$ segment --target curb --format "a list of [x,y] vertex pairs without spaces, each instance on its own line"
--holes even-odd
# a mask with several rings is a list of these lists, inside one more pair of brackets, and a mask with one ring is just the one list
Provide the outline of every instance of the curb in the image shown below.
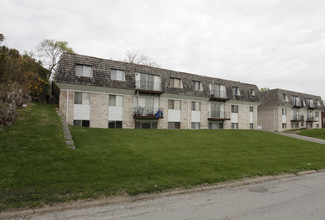
[[189,189],[179,188],[167,190],[160,193],[145,194],[141,194],[136,196],[118,196],[101,199],[93,200],[92,199],[56,204],[52,206],[48,206],[40,208],[37,208],[26,210],[6,212],[0,213],[0,219],[16,218],[20,217],[31,217],[34,215],[39,215],[44,214],[50,212],[55,212],[67,210],[72,209],[79,209],[105,205],[139,201],[165,197],[176,195],[180,195],[190,193],[195,193],[204,191],[215,190],[225,188],[237,187],[247,185],[261,183],[271,181],[291,178],[296,177],[301,177],[317,173],[321,173],[325,172],[325,168],[321,170],[317,170],[303,171],[296,174],[283,174],[275,176],[263,176],[252,178],[238,180],[234,181],[226,182],[210,185],[204,185],[195,186]]

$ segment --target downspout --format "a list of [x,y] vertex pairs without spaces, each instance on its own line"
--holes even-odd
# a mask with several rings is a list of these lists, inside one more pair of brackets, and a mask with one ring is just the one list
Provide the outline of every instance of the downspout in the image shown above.
[[67,90],[66,101],[66,123],[68,123],[68,96],[69,98],[68,93],[69,93],[69,89]]
[[275,117],[276,119],[275,114],[275,108],[273,109],[274,113],[274,121],[273,125],[274,129],[272,130],[276,131],[275,128],[275,122],[276,124]]

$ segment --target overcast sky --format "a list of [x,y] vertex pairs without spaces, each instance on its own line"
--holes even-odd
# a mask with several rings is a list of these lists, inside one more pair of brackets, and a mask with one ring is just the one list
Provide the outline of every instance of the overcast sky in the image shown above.
[[319,0],[208,0],[166,0],[162,1],[150,0],[92,0],[86,1],[50,0],[0,0],[0,32],[6,36],[5,45],[11,48],[16,48],[22,52],[34,50],[37,44],[43,39],[50,39],[64,41],[68,41],[70,46],[78,53],[97,57],[124,60],[126,50],[137,50],[155,59],[159,65],[163,68],[238,81],[255,84],[259,87],[279,88],[319,95],[325,100],[325,0]]

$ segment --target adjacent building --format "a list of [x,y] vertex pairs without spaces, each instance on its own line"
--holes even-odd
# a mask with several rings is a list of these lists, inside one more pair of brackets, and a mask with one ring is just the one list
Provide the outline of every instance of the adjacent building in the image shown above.
[[76,54],[64,53],[61,57],[52,87],[54,96],[57,97],[60,111],[64,114],[68,123],[72,125],[102,128],[172,129],[257,129],[257,108],[260,103],[260,94],[256,85],[203,76],[199,75],[140,65],[123,62],[80,55]]
[[301,129],[322,128],[322,110],[324,109],[324,105],[322,100],[320,96],[310,95],[286,90],[278,89],[274,89],[261,92],[260,91],[260,95],[262,103],[258,108],[258,124],[263,130],[270,131],[275,131],[279,132],[284,130],[293,129]]

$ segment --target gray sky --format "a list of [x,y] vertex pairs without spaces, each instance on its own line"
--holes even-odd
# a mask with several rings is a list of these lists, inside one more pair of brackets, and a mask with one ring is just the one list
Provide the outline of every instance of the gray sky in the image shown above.
[[318,95],[325,96],[325,0],[270,0],[266,1],[256,0],[172,0],[159,1],[153,0],[92,0],[86,1],[50,0],[0,0],[0,32],[6,36],[5,45],[20,50],[34,50],[37,44],[43,39],[48,39],[68,41],[70,46],[78,53],[97,57],[124,60],[126,50],[137,50],[155,59],[159,65],[163,68],[255,84],[259,87],[280,88]]

